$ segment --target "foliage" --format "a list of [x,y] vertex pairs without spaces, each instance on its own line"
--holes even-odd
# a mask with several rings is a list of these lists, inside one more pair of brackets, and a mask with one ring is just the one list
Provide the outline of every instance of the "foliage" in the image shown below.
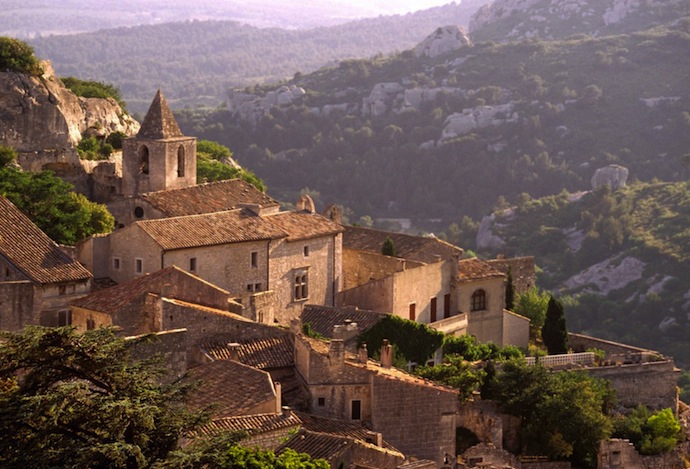
[[374,326],[359,336],[358,344],[366,343],[370,358],[380,349],[384,339],[386,339],[397,348],[407,361],[424,364],[432,357],[434,353],[443,343],[444,334],[428,327],[427,325],[408,320],[392,315],[387,315]]
[[536,285],[518,296],[514,312],[530,319],[530,327],[532,331],[540,331],[544,324],[548,304],[550,296],[548,292],[540,290]]
[[566,326],[566,322],[562,303],[553,297],[550,297],[548,305],[544,325],[542,328],[542,339],[547,348],[550,355],[563,354],[567,353],[568,349],[567,344],[568,336]]
[[515,291],[512,273],[511,269],[509,267],[507,274],[506,280],[505,299],[505,308],[512,311],[514,308],[515,295]]
[[467,400],[482,382],[485,375],[484,371],[480,369],[476,369],[460,356],[444,356],[444,360],[442,364],[431,366],[425,365],[414,368],[414,374],[429,380],[438,382],[457,389],[460,391],[460,400]]
[[197,143],[197,155],[201,153],[215,160],[221,160],[224,158],[232,158],[232,154],[230,150],[226,147],[216,142],[208,140],[199,140]]
[[62,79],[63,84],[76,95],[86,98],[100,98],[105,99],[110,98],[116,101],[122,110],[126,112],[126,104],[121,95],[120,89],[111,84],[107,84],[99,81],[84,80],[74,77],[66,77]]
[[111,145],[114,150],[121,150],[122,148],[124,139],[127,137],[125,133],[120,131],[116,131],[109,134],[106,139],[106,143]]
[[17,155],[16,151],[12,148],[4,145],[0,145],[0,169],[5,167],[16,160]]
[[182,405],[189,389],[178,384],[162,385],[158,382],[165,372],[152,361],[131,362],[128,351],[138,342],[118,338],[114,329],[98,329],[79,334],[72,328],[45,328],[29,326],[21,334],[2,333],[6,341],[0,349],[0,380],[11,385],[0,387],[0,427],[4,436],[0,441],[0,466],[16,467],[148,467],[155,462],[166,458],[169,452],[176,448],[181,433],[199,423],[204,416],[188,412]]
[[522,352],[516,347],[511,345],[507,345],[502,348],[493,343],[480,343],[471,335],[466,334],[459,336],[445,335],[443,342],[443,355],[458,355],[469,361],[501,360],[513,358],[518,358],[523,356]]
[[34,173],[25,172],[11,167],[0,168],[0,195],[6,197],[35,224],[51,238],[58,243],[72,245],[78,241],[95,233],[106,233],[112,231],[114,224],[114,219],[105,206],[91,202],[82,195],[72,192],[72,186],[59,178],[49,171]]
[[91,137],[83,138],[77,146],[78,153],[81,159],[92,160],[96,160],[107,159],[112,153],[114,149],[114,146],[92,136]]
[[384,242],[381,249],[381,253],[386,256],[396,257],[397,255],[396,249],[394,243],[394,242],[390,236],[388,236]]
[[307,322],[302,325],[302,333],[308,337],[324,340],[322,339],[327,339],[323,335],[319,333],[312,328],[311,323]]
[[5,72],[12,72],[25,73],[36,76],[43,75],[43,69],[39,61],[34,55],[34,51],[32,47],[26,43],[20,40],[8,37],[0,37],[0,71]]
[[652,413],[644,406],[640,405],[627,416],[616,418],[614,422],[613,436],[617,438],[624,438],[629,440],[641,454],[648,455],[660,454],[672,450],[680,440],[682,433],[680,423],[669,407]]
[[553,374],[540,365],[528,366],[521,358],[503,362],[492,386],[492,397],[500,402],[504,411],[522,419],[521,435],[524,454],[545,455],[557,459],[567,458],[578,464],[589,467],[595,464],[599,441],[610,437],[612,424],[607,414],[613,405],[615,396],[609,382],[596,379],[583,372],[565,371]]
[[220,161],[227,158],[232,158],[232,154],[228,148],[215,142],[207,140],[200,140],[197,144],[197,181],[201,183],[240,178],[252,185],[262,192],[266,192],[266,185],[253,172],[246,169],[235,167]]

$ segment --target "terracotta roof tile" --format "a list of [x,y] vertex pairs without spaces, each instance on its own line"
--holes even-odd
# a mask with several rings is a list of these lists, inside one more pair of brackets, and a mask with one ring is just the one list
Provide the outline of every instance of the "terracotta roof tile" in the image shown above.
[[331,460],[336,458],[354,443],[351,439],[340,437],[322,433],[318,433],[302,430],[294,435],[285,443],[276,450],[276,454],[282,453],[285,449],[289,448],[299,453],[304,453],[308,454],[314,459],[320,459]]
[[245,415],[258,405],[275,398],[275,391],[268,373],[234,361],[226,360],[220,360],[188,369],[188,380],[199,381],[199,386],[190,396],[188,404],[191,408],[199,409],[212,406],[211,411],[215,417],[223,417]]
[[[294,365],[294,347],[292,341],[288,335],[282,335],[284,336],[253,340],[242,340],[235,342],[240,344],[237,360],[247,365],[261,369],[265,369],[289,367]],[[227,342],[223,342],[217,340],[202,344],[201,348],[210,356],[215,360],[226,360],[231,359],[232,354]]]
[[263,207],[278,207],[279,203],[250,184],[241,179],[231,179],[222,181],[212,182],[184,188],[153,192],[144,194],[140,197],[170,217],[219,212],[237,208],[244,204],[257,204]]
[[360,227],[347,226],[343,235],[343,248],[381,254],[381,250],[386,238],[390,237],[394,244],[397,256],[401,258],[427,263],[433,263],[440,260],[462,255],[462,249],[439,239],[434,237],[415,236],[401,233],[390,232]]
[[288,234],[287,240],[292,241],[308,239],[321,236],[334,235],[343,231],[343,228],[338,224],[326,218],[319,214],[306,211],[291,211],[289,212],[281,212],[265,216],[264,219],[272,223]]
[[83,281],[93,277],[89,271],[62,251],[59,246],[44,233],[26,216],[5,197],[0,196],[0,256],[6,258],[9,263],[19,270],[30,280],[36,283],[45,284],[73,281]]
[[[303,428],[312,432],[325,433],[337,436],[346,437],[365,442],[371,443],[372,432],[359,424],[338,419],[333,419],[302,412],[295,412],[298,416],[302,423]],[[384,440],[383,447],[387,449],[396,451],[398,450]]]
[[301,425],[301,420],[293,411],[288,415],[273,413],[259,414],[244,416],[237,416],[215,419],[199,428],[195,433],[203,435],[213,435],[225,431],[247,431],[250,435],[254,435],[273,431],[285,428],[296,427]]
[[282,238],[287,236],[282,230],[267,221],[263,218],[246,209],[240,209],[222,212],[134,222],[139,226],[159,245],[166,250],[171,250],[239,242],[266,240]]
[[339,308],[314,305],[306,305],[303,310],[301,317],[302,324],[310,324],[312,330],[325,337],[332,338],[334,326],[344,324],[347,319],[357,324],[360,333],[365,331],[372,327],[385,317],[386,313],[377,312],[350,307],[345,307]]
[[137,138],[149,139],[153,140],[184,137],[161,91],[158,90],[153,100],[137,135]]
[[505,277],[505,274],[489,265],[488,263],[477,258],[471,258],[467,259],[461,259],[458,263],[458,281],[471,281],[492,278]]

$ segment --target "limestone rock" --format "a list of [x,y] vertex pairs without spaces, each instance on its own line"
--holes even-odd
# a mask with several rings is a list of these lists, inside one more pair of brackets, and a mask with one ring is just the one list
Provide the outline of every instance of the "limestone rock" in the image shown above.
[[374,86],[369,96],[363,99],[363,106],[362,111],[364,115],[380,116],[385,114],[394,101],[398,98],[398,94],[402,97],[404,89],[401,84],[393,82],[388,82],[386,83],[379,83]]
[[450,25],[451,26],[440,27],[415,47],[414,51],[418,58],[424,56],[433,58],[451,51],[466,47],[471,47],[472,44],[468,36],[460,26]]
[[584,287],[583,292],[599,295],[607,295],[609,292],[623,288],[632,282],[641,279],[645,267],[645,263],[636,258],[629,256],[621,260],[616,258],[603,261],[594,265],[575,275],[563,283],[563,287],[567,290],[578,290]]
[[503,124],[517,122],[518,116],[513,112],[513,103],[491,106],[480,106],[473,108],[465,109],[460,113],[456,113],[449,115],[446,119],[440,140],[445,140],[468,134],[474,130],[494,126],[499,126]]
[[628,169],[620,165],[613,164],[596,170],[594,175],[591,180],[592,188],[595,189],[605,184],[610,186],[612,190],[616,190],[626,185],[628,174]]
[[495,216],[493,213],[492,215],[484,216],[480,224],[476,237],[476,246],[478,250],[500,250],[506,245],[505,241],[499,237],[493,234],[491,228],[495,221]]
[[284,85],[275,90],[271,90],[262,96],[257,95],[234,90],[230,91],[227,104],[229,110],[242,119],[256,124],[273,106],[283,106],[291,104],[306,93],[303,88],[293,85],[286,86]]

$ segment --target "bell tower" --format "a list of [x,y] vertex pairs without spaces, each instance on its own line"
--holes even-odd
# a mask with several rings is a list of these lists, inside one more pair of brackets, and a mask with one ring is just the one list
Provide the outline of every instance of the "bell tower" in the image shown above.
[[122,193],[126,196],[136,196],[143,193],[182,188],[196,185],[196,138],[183,135],[161,91],[159,90],[153,100],[137,135],[123,141],[122,182]]

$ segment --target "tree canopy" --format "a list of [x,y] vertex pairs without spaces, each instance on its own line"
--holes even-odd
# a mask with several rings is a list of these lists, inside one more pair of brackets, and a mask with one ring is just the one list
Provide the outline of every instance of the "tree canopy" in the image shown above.
[[548,350],[549,354],[564,354],[568,352],[567,343],[568,337],[567,335],[566,322],[562,303],[553,297],[550,297],[547,309],[546,316],[542,330],[542,338]]
[[25,73],[37,76],[43,74],[43,69],[40,64],[39,60],[35,57],[33,48],[25,42],[14,38],[6,37],[0,37],[0,71],[5,72],[12,72]]

